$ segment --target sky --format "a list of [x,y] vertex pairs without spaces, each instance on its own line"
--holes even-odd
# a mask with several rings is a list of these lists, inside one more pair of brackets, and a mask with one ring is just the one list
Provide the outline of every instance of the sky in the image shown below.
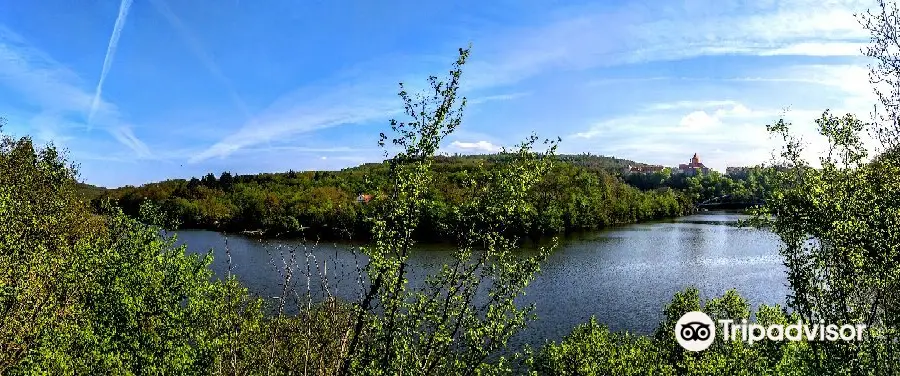
[[605,155],[674,167],[696,154],[712,169],[761,163],[769,159],[775,146],[764,127],[784,115],[795,132],[817,148],[814,120],[825,110],[868,118],[875,100],[868,79],[867,61],[860,51],[870,39],[853,14],[873,5],[869,2],[846,0],[755,0],[559,1],[553,0],[431,1],[217,0],[4,1],[0,9],[0,115],[8,120],[2,132],[65,148],[79,166],[80,178],[91,184],[114,187],[228,171],[239,174],[309,170],[333,170],[384,159],[377,144],[379,133],[390,131],[389,119],[404,120],[398,82],[422,89],[429,75],[445,76],[461,47],[472,44],[471,58],[463,70],[461,93],[469,99],[462,125],[444,140],[441,153],[490,153],[519,143],[533,133],[546,138],[561,138],[560,153]]

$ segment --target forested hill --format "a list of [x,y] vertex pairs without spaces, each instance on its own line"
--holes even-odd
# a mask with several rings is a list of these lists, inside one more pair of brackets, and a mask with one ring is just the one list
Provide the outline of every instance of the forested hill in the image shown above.
[[[284,235],[291,236],[303,235],[329,238],[364,237],[368,233],[365,219],[380,199],[377,189],[386,185],[387,163],[371,163],[338,171],[316,171],[233,175],[227,172],[217,176],[211,173],[201,178],[167,180],[138,187],[128,186],[107,191],[93,200],[98,207],[107,197],[129,214],[136,215],[143,200],[150,200],[172,215],[181,228],[263,232],[270,236]],[[510,225],[510,229],[525,235],[536,235],[566,231],[602,228],[607,226],[681,215],[692,210],[692,202],[685,194],[666,188],[644,191],[624,183],[618,174],[622,167],[636,162],[604,156],[584,155],[559,155],[552,173],[545,176],[539,188],[529,192],[532,210]],[[489,155],[436,157],[433,169],[436,182],[429,193],[431,203],[424,212],[418,235],[426,241],[442,238],[446,228],[452,228],[454,207],[467,198],[466,182],[470,173],[490,169],[508,157],[501,154]],[[371,195],[373,199],[367,203],[358,201],[359,195]]]
[[[596,170],[605,170],[608,172],[616,174],[624,168],[628,166],[644,166],[649,164],[613,157],[584,153],[582,154],[559,154],[554,157],[559,161]],[[452,166],[449,168],[468,168],[479,162],[494,163],[502,162],[510,157],[501,153],[495,154],[460,155],[446,156],[435,156],[435,166]],[[345,169],[343,171],[363,170],[367,171],[381,165],[381,163],[367,163],[362,165]]]
[[84,199],[92,200],[103,195],[107,192],[107,188],[95,186],[90,184],[84,183],[76,183],[75,188],[76,193]]

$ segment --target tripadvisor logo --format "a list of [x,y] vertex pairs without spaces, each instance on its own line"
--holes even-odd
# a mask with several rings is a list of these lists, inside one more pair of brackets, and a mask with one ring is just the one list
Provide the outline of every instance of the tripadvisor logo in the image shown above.
[[[823,320],[816,324],[808,325],[800,321],[789,325],[774,324],[766,326],[748,322],[744,319],[739,324],[732,320],[717,320],[720,325],[723,339],[734,341],[740,340],[750,344],[767,339],[773,341],[799,341],[803,340],[814,341],[861,341],[866,328],[864,324],[851,325],[847,324],[841,326],[833,324],[826,325]],[[674,329],[677,342],[685,349],[691,351],[701,351],[706,349],[714,342],[717,328],[712,319],[703,312],[693,311],[685,314],[677,321]]]
[[713,321],[709,316],[702,312],[695,311],[685,313],[676,323],[675,328],[675,336],[678,343],[684,348],[690,351],[701,351],[706,349],[714,342],[716,328]]

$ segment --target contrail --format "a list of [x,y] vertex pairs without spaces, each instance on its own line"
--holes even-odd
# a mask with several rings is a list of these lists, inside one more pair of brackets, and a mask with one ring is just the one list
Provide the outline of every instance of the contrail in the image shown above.
[[201,43],[174,12],[172,11],[164,0],[150,0],[151,4],[155,7],[158,12],[164,16],[171,25],[179,33],[193,53],[203,64],[207,69],[219,82],[224,88],[232,101],[243,114],[248,122],[253,118],[246,104],[243,100],[237,93],[230,81],[221,71],[210,55],[206,52]]
[[95,91],[88,118],[88,125],[90,125],[99,105],[101,97],[103,84],[110,68],[116,51],[118,42],[126,21],[129,10],[133,0],[122,0],[112,34],[110,38],[103,64],[101,74]]

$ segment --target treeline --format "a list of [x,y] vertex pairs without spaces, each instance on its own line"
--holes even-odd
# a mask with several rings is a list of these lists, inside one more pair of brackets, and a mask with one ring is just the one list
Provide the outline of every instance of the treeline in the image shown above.
[[[125,187],[104,192],[93,200],[96,207],[109,198],[131,215],[136,215],[141,204],[149,200],[169,213],[179,228],[259,232],[271,236],[312,236],[324,238],[365,238],[371,227],[365,220],[388,196],[384,190],[389,167],[386,163],[368,164],[339,171],[317,171],[236,175],[225,172],[217,176],[210,173],[201,178],[169,180],[137,187]],[[622,167],[634,162],[607,157],[587,155],[554,156],[554,166],[528,194],[529,211],[509,224],[510,231],[529,236],[602,228],[609,226],[683,215],[693,210],[693,199],[678,190],[662,186],[640,189],[624,183],[618,175]],[[436,240],[446,238],[446,230],[457,227],[455,210],[471,196],[470,180],[474,174],[487,173],[505,163],[509,156],[498,155],[435,157],[433,172],[434,184],[429,187],[425,199],[429,202],[421,214],[421,225],[416,234],[420,240]],[[361,194],[372,201],[358,200]]]
[[636,173],[624,175],[624,179],[628,184],[643,190],[651,190],[667,187],[681,191],[689,197],[692,202],[701,203],[713,200],[722,203],[753,203],[762,201],[773,189],[773,175],[774,171],[772,167],[755,166],[730,174],[723,174],[716,171],[692,176],[674,172],[668,168],[653,173]]

